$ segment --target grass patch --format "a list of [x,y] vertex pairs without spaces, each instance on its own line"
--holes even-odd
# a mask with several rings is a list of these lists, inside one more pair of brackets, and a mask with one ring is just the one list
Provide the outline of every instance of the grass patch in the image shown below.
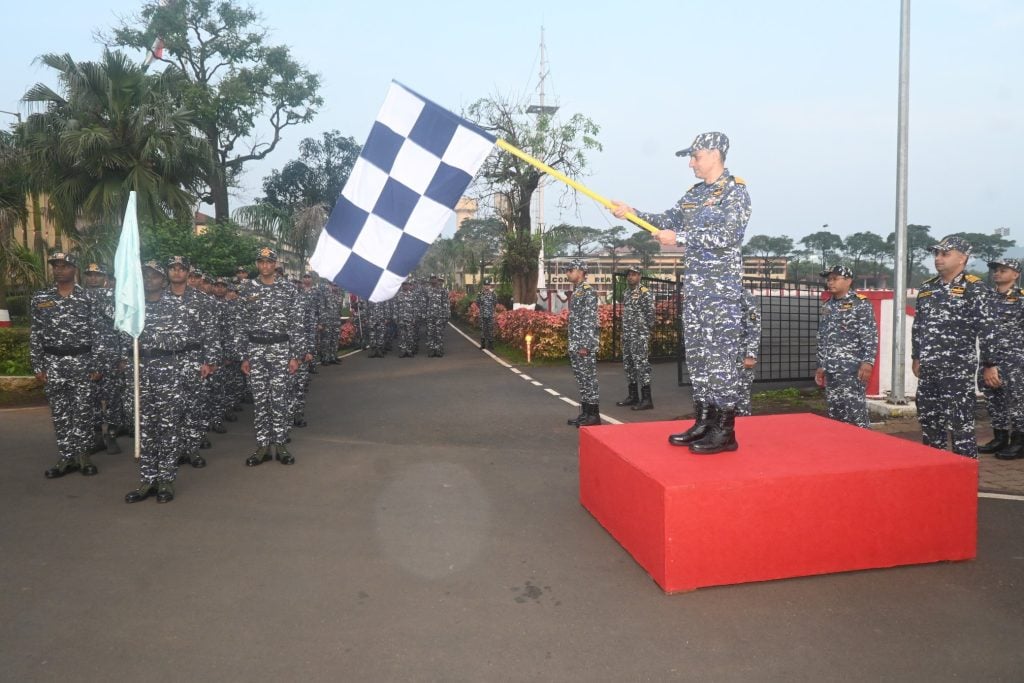
[[753,393],[751,399],[754,414],[775,414],[805,412],[815,413],[824,415],[827,411],[823,391],[815,387],[805,388],[790,387],[783,389],[762,391]]
[[27,390],[20,391],[0,390],[0,409],[42,406],[48,404],[43,386],[38,386]]

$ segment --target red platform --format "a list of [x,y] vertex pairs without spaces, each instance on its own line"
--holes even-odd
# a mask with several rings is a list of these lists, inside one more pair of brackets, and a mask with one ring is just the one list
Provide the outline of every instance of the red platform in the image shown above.
[[977,520],[977,461],[809,414],[737,418],[738,451],[701,457],[667,443],[667,434],[687,428],[693,422],[657,422],[591,427],[580,429],[579,470],[581,503],[668,593],[702,587],[873,568],[973,558],[976,554]]

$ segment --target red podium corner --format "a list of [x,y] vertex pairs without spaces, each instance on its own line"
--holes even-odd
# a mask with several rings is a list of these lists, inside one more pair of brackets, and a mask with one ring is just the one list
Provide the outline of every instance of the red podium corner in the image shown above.
[[975,558],[977,534],[977,461],[809,414],[746,417],[737,419],[738,451],[702,457],[667,443],[667,434],[685,429],[692,423],[659,422],[591,427],[580,429],[579,467],[581,503],[668,593],[703,587],[883,567]]

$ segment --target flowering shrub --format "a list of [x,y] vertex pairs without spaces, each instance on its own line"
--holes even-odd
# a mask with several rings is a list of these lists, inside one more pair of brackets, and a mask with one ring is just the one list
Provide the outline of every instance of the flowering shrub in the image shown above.
[[357,335],[357,330],[355,325],[351,321],[347,321],[341,326],[339,338],[339,348],[346,348],[353,345],[355,343]]
[[537,358],[551,359],[567,357],[567,314],[555,315],[547,312],[524,309],[509,311],[500,305],[496,308],[495,325],[497,338],[510,346],[520,349],[525,353],[525,338],[527,334],[533,335],[532,355]]

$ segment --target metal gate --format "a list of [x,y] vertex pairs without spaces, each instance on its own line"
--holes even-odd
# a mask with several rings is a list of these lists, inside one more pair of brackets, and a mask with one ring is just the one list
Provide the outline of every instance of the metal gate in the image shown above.
[[[822,289],[820,285],[794,281],[752,278],[744,278],[743,287],[753,295],[761,314],[762,328],[755,382],[811,379],[816,368],[816,337],[819,323]],[[641,282],[655,294],[656,320],[652,340],[650,357],[652,361],[676,360],[679,385],[690,384],[685,365],[685,353],[680,312],[681,308],[682,282],[644,277]],[[625,273],[616,273],[614,277],[613,306],[613,359],[622,359],[621,333],[622,298],[626,288]]]

